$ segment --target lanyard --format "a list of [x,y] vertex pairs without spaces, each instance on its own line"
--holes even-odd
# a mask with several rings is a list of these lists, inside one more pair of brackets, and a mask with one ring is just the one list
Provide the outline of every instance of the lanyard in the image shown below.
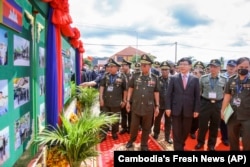
[[243,83],[244,85],[247,81],[248,77],[248,74],[244,79],[242,83],[239,83],[239,80],[236,80],[236,84],[237,94],[241,93],[243,89]]
[[212,90],[214,90],[214,88],[218,80],[217,78],[210,78],[210,85]]
[[117,77],[117,74],[113,76],[111,74],[110,76],[110,83],[113,84]]

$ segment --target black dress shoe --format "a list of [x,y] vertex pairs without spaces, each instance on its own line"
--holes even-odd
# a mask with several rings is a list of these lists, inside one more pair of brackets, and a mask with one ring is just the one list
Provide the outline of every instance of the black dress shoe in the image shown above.
[[223,140],[222,142],[225,146],[229,146],[229,141],[227,140]]
[[190,136],[192,139],[196,139],[196,135],[193,133],[191,133]]
[[148,148],[144,147],[140,149],[142,150],[140,151],[150,151]]
[[122,129],[119,133],[120,134],[124,134],[128,131],[126,129]]
[[158,139],[158,135],[154,134],[153,137],[153,138],[157,140]]
[[132,142],[128,142],[126,145],[126,148],[130,148],[134,145],[133,144]]
[[117,140],[118,138],[117,134],[113,134],[115,135],[112,135],[113,140]]
[[170,138],[165,138],[165,142],[166,140],[169,144],[173,144],[173,140]]
[[213,146],[209,146],[207,150],[210,151],[215,151],[214,147]]
[[195,146],[195,149],[199,149],[203,148],[203,144],[199,143]]

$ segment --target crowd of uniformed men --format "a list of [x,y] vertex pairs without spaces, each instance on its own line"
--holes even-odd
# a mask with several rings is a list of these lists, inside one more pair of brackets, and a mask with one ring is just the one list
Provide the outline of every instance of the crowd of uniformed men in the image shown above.
[[[214,151],[218,133],[220,129],[222,143],[226,146],[230,146],[230,150],[250,150],[250,77],[249,73],[250,67],[250,60],[246,57],[242,57],[236,60],[228,60],[225,72],[221,68],[222,65],[219,59],[212,59],[208,65],[200,61],[193,62],[188,58],[182,58],[175,64],[170,61],[157,62],[153,62],[147,54],[143,54],[139,63],[134,64],[132,70],[132,63],[123,59],[121,64],[117,63],[114,59],[109,59],[105,66],[105,70],[96,75],[91,81],[82,83],[81,86],[94,86],[98,87],[101,113],[117,114],[121,114],[121,121],[112,125],[111,131],[113,140],[118,140],[118,133],[122,135],[126,133],[130,133],[130,138],[125,147],[130,149],[137,137],[138,131],[142,130],[141,141],[141,151],[148,151],[148,139],[151,134],[154,139],[158,139],[160,132],[160,126],[164,122],[164,129],[165,141],[173,146],[175,151],[183,151],[185,146],[185,142],[188,136],[197,140],[196,150],[202,149],[207,143],[207,150]],[[232,107],[234,112],[226,124],[224,120],[224,112],[229,103]],[[101,141],[105,140],[110,127],[103,127],[101,131]],[[208,131],[208,141],[204,142]],[[121,125],[121,130],[119,131],[119,125]],[[240,143],[242,141],[242,149]]]

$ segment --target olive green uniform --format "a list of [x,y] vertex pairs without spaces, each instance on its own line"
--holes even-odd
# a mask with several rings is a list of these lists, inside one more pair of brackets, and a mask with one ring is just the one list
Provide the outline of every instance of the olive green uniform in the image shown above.
[[224,95],[224,89],[227,79],[227,78],[222,75],[219,74],[216,78],[212,78],[211,74],[203,75],[200,79],[201,101],[201,106],[199,116],[199,122],[198,139],[197,137],[198,142],[202,145],[204,145],[205,141],[205,137],[208,129],[209,129],[208,146],[210,148],[216,147],[215,146],[218,133],[218,126],[219,128],[221,118],[220,113],[221,108]]
[[250,76],[247,76],[243,81],[241,80],[240,82],[238,75],[233,75],[235,76],[230,77],[229,81],[226,85],[225,92],[226,94],[230,94],[232,97],[230,103],[234,111],[233,115],[229,118],[227,125],[228,129],[228,133],[230,145],[230,150],[235,151],[236,151],[240,150],[239,145],[239,143],[240,131],[242,136],[243,150],[246,151],[250,151]]
[[[121,108],[120,106],[122,101],[123,101],[123,94],[124,92],[127,88],[127,81],[124,75],[120,73],[115,74],[117,75],[106,74],[104,78],[101,81],[100,86],[103,86],[104,88],[103,95],[104,105],[102,111],[103,112],[113,114],[120,114]],[[112,125],[112,135],[116,134],[118,132],[119,128],[119,122],[118,122]],[[108,127],[104,127],[103,129],[105,133],[106,132],[108,131]],[[106,135],[106,133],[104,134],[103,132],[103,137],[107,136]]]
[[142,132],[141,141],[141,148],[148,148],[147,141],[148,143],[148,138],[151,131],[152,124],[154,113],[155,102],[154,101],[154,92],[159,92],[159,82],[157,77],[153,74],[147,75],[149,76],[144,76],[140,73],[135,73],[129,83],[129,87],[133,88],[132,99],[132,118],[130,131],[131,137],[130,135],[130,140],[129,142],[133,143],[136,139],[138,133],[138,129],[140,124],[140,119],[141,121]]
[[164,78],[161,76],[160,78],[159,76],[160,92],[159,91],[160,99],[160,108],[158,116],[155,118],[154,127],[153,129],[155,138],[158,138],[158,136],[160,132],[160,128],[162,116],[164,115],[165,122],[164,125],[164,129],[165,139],[167,142],[170,138],[171,124],[171,117],[168,117],[165,113],[166,105],[165,101],[167,93],[167,89],[170,78]]

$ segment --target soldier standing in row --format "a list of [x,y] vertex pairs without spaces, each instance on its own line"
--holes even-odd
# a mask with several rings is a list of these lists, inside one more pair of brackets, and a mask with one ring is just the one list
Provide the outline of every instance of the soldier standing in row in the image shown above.
[[[128,133],[130,132],[131,116],[131,112],[127,112],[126,109],[126,107],[123,107],[121,110],[121,123],[122,131],[121,129],[120,134],[123,134],[127,132]],[[131,70],[130,72],[131,64],[133,63],[126,61],[124,58],[121,63],[121,65],[122,71],[125,76],[127,81],[129,81],[131,79],[132,75]]]
[[159,82],[157,77],[149,71],[153,62],[148,55],[145,54],[141,56],[141,73],[134,74],[129,82],[129,86],[127,100],[127,106],[126,106],[128,113],[130,110],[130,102],[132,98],[132,119],[130,131],[130,138],[127,144],[126,143],[126,148],[131,148],[133,145],[133,143],[136,139],[138,132],[139,126],[141,121],[142,130],[141,143],[141,151],[148,151],[148,140],[152,125],[153,117],[158,115],[159,111]]
[[134,66],[134,70],[133,73],[140,73],[141,71],[141,64],[137,62],[136,62]]
[[[230,77],[236,74],[236,61],[234,60],[228,60],[226,68],[226,72],[222,74],[227,78],[227,82],[228,81]],[[226,146],[229,146],[228,133],[227,129],[227,125],[225,123],[223,119],[221,119],[220,126],[220,130],[222,143]]]
[[[194,76],[195,76],[200,79],[201,76],[204,75],[205,66],[203,62],[199,61],[197,61],[193,66],[194,68],[193,72]],[[192,124],[190,133],[190,137],[193,139],[196,139],[196,132],[198,129],[199,124],[198,121],[198,117],[194,118],[193,117]]]
[[197,139],[198,143],[195,147],[195,149],[202,149],[205,142],[205,138],[208,128],[209,130],[208,143],[208,151],[215,151],[215,146],[217,138],[218,132],[218,128],[220,124],[220,118],[221,120],[220,112],[223,99],[224,89],[227,79],[222,75],[220,75],[221,63],[218,59],[214,59],[209,62],[210,73],[206,75],[203,75],[200,79],[201,101],[201,107],[199,117],[199,124],[198,137]]
[[236,62],[238,71],[238,74],[231,77],[227,83],[226,85],[224,98],[221,110],[221,115],[223,120],[224,111],[228,104],[230,103],[234,111],[234,112],[227,122],[229,142],[230,144],[230,150],[233,151],[239,151],[240,149],[240,140],[239,142],[240,134],[242,137],[243,151],[250,151],[250,115],[250,102],[250,78],[249,74],[250,66],[250,59],[246,57],[240,57]]
[[[109,59],[108,66],[110,67],[109,74],[108,74],[101,80],[99,93],[100,107],[103,107],[101,113],[102,115],[102,112],[110,114],[120,114],[121,108],[125,106],[126,104],[127,87],[127,83],[126,78],[122,74],[118,72],[119,70],[120,65],[112,59]],[[113,124],[112,127],[112,138],[115,140],[119,139],[118,138],[117,132],[119,131],[119,120],[118,122]],[[101,137],[103,142],[106,138],[107,133],[110,127],[106,126],[102,128]]]
[[169,80],[169,75],[170,65],[166,62],[168,61],[163,61],[160,66],[161,72],[161,76],[159,77],[160,89],[160,93],[159,91],[160,97],[160,102],[159,113],[158,115],[155,119],[153,131],[154,133],[153,138],[157,140],[160,132],[160,127],[163,114],[164,116],[164,125],[165,141],[166,141],[170,144],[174,143],[170,135],[171,129],[171,117],[168,117],[165,112],[166,104],[165,102],[166,98],[167,91]]

